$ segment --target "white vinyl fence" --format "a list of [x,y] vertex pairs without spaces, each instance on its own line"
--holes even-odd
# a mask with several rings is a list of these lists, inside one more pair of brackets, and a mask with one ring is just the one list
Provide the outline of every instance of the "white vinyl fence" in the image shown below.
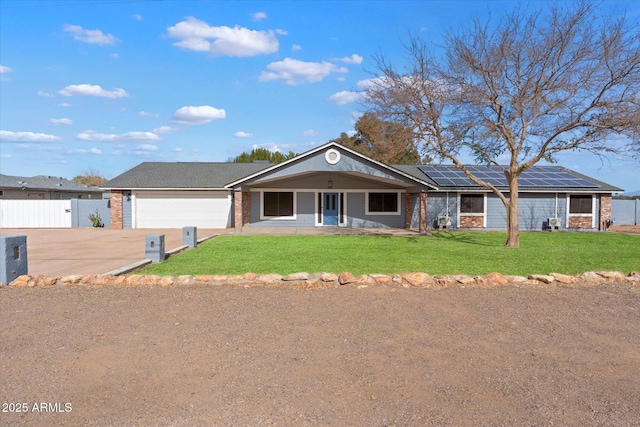
[[0,200],[0,228],[70,228],[72,225],[71,204],[71,200]]

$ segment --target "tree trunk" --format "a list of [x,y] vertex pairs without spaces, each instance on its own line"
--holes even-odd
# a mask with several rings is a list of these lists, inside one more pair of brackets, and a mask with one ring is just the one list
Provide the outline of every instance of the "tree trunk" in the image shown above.
[[508,235],[507,240],[504,246],[511,248],[518,248],[520,241],[518,210],[518,175],[513,173],[505,172],[506,177],[509,185],[510,194],[510,198],[509,202],[506,206],[507,214],[507,231]]

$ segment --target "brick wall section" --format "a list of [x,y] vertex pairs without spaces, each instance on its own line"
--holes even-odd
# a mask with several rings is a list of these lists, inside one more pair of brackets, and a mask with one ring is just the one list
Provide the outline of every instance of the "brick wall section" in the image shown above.
[[233,196],[234,204],[234,231],[241,231],[242,227],[242,191],[234,191],[234,198]]
[[611,219],[611,212],[612,198],[611,194],[602,194],[600,198],[599,228],[602,230],[607,228],[605,222]]
[[421,192],[419,200],[420,200],[419,211],[419,233],[426,233],[427,223],[426,225],[427,209],[427,193]]
[[123,229],[123,192],[120,190],[111,190],[110,206],[111,228],[114,229]]
[[242,207],[243,215],[242,224],[243,226],[251,224],[250,223],[250,213],[251,209],[250,196],[250,192],[243,192],[242,195]]
[[460,218],[460,227],[463,228],[482,228],[484,223],[484,216],[475,216],[461,215]]
[[569,227],[567,228],[592,228],[592,216],[588,215],[590,216],[581,216],[569,217]]
[[408,229],[411,227],[412,211],[412,194],[408,193],[405,193],[405,228]]

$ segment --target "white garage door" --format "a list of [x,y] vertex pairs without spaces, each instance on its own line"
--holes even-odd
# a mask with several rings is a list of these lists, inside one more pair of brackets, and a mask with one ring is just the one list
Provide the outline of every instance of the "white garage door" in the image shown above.
[[231,198],[229,192],[207,191],[136,191],[132,193],[134,204],[134,228],[181,228],[187,226],[194,226],[202,228],[227,228],[231,226]]

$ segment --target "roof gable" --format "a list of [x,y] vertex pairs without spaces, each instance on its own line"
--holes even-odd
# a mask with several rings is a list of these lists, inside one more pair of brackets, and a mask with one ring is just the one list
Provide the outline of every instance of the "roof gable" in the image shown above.
[[[331,172],[342,172],[357,173],[387,179],[402,180],[436,189],[435,185],[428,177],[410,173],[406,170],[382,163],[347,148],[334,142],[330,142],[321,146],[306,152],[284,162],[277,164],[248,176],[239,179],[226,185],[227,188],[232,188],[247,182],[255,182],[269,178],[284,177],[298,173],[314,171]],[[335,149],[344,155],[345,159],[334,164],[329,164],[324,158],[324,154],[331,149]]]

